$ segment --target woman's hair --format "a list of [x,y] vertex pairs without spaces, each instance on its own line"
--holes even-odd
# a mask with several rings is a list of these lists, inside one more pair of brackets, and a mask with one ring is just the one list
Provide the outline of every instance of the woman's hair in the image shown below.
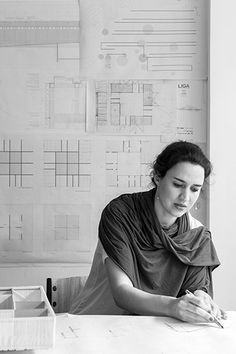
[[163,178],[167,172],[171,168],[178,163],[183,162],[188,162],[193,164],[202,166],[204,169],[204,179],[206,179],[210,174],[212,170],[212,164],[204,154],[199,146],[193,143],[185,141],[178,141],[171,143],[165,147],[163,151],[158,155],[156,159],[152,165],[151,177],[152,183],[156,185],[154,178],[156,176]]

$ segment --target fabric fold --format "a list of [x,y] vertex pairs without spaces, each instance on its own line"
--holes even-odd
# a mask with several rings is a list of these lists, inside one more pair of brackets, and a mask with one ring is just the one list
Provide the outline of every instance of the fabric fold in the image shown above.
[[171,271],[177,274],[177,272],[186,272],[188,266],[205,267],[211,272],[220,264],[209,230],[203,226],[190,230],[189,215],[185,214],[177,220],[174,233],[168,232],[163,230],[155,213],[154,206],[154,198],[156,189],[149,190],[151,191],[129,194],[124,194],[110,202],[103,211],[99,226],[99,237],[104,248],[107,254],[129,277],[135,286],[153,292],[163,293],[163,284],[160,284],[160,278],[164,279],[169,277]]

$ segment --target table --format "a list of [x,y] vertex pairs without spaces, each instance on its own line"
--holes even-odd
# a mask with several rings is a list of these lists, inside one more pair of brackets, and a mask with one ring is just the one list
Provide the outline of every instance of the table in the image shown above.
[[57,316],[55,348],[54,349],[11,352],[17,354],[77,354],[126,354],[130,353],[141,354],[220,354],[229,354],[236,353],[236,312],[229,311],[227,320],[222,322],[225,328],[221,329],[214,324],[204,324],[194,325],[186,323],[167,317],[139,316],[111,316],[89,315],[78,316],[65,314]]

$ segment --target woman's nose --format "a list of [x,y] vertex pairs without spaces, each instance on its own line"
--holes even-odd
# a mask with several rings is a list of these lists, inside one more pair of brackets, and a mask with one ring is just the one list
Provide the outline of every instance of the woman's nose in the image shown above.
[[179,197],[181,201],[188,201],[190,197],[190,194],[188,190],[186,189],[184,189],[181,193]]

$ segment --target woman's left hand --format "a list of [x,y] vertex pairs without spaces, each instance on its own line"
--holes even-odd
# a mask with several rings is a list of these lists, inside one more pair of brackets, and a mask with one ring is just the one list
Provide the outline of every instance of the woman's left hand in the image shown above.
[[207,293],[201,290],[197,290],[193,292],[195,296],[201,299],[209,309],[209,313],[210,312],[218,319],[226,319],[227,317],[227,315],[225,311],[219,308],[219,307]]

